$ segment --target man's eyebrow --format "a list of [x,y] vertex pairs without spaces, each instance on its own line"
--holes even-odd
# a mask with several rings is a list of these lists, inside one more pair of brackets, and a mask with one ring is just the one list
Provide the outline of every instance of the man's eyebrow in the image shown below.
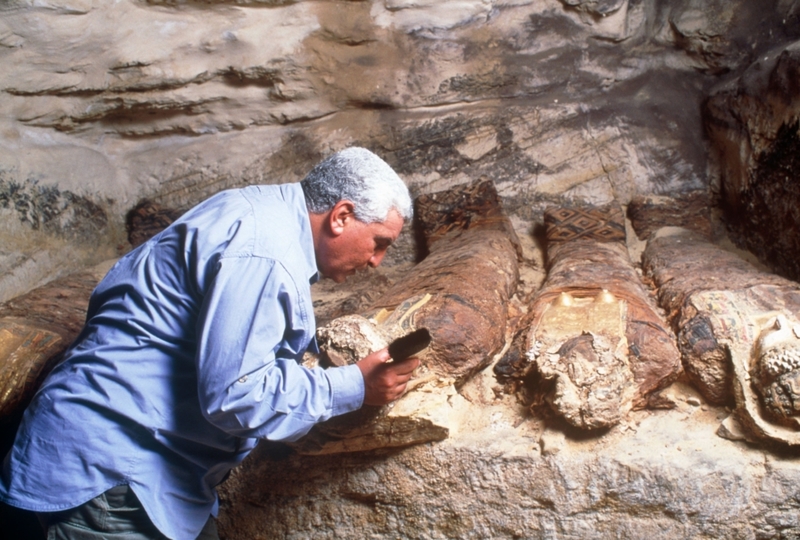
[[392,244],[394,240],[390,237],[384,236],[375,236],[374,240],[376,244],[382,247],[388,247]]

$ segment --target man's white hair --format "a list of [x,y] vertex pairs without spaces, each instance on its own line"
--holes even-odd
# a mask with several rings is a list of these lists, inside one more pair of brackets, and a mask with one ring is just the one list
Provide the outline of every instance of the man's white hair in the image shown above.
[[355,217],[360,221],[366,223],[382,222],[386,220],[391,209],[395,209],[405,220],[409,220],[413,214],[412,200],[404,182],[388,164],[369,150],[358,147],[351,147],[333,154],[315,166],[301,182],[309,212],[320,214],[331,210],[339,200],[349,200],[355,204]]

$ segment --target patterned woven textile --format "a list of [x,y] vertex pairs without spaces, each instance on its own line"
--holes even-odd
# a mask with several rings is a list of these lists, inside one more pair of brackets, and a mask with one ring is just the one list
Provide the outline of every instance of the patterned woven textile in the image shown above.
[[544,218],[548,243],[556,243],[582,239],[593,240],[599,242],[619,242],[624,244],[626,240],[625,219],[622,209],[618,204],[599,207],[557,207],[548,209],[545,213]]
[[444,191],[421,195],[415,199],[414,205],[415,223],[426,242],[427,249],[431,249],[436,242],[446,236],[477,229],[488,230],[497,230],[503,232],[513,244],[518,257],[522,259],[522,249],[513,227],[504,210],[494,184],[491,180],[482,177],[478,181],[454,187]]

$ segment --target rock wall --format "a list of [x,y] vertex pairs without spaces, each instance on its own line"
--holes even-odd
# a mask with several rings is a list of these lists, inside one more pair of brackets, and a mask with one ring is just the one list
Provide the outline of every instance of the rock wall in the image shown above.
[[388,159],[417,193],[438,190],[487,174],[497,185],[506,206],[524,231],[548,203],[561,198],[626,203],[634,194],[665,193],[706,186],[706,154],[698,109],[704,91],[719,75],[739,68],[766,46],[798,34],[796,3],[778,0],[770,10],[746,1],[696,0],[472,0],[457,2],[389,0],[375,1],[159,0],[6,0],[0,9],[0,302],[52,278],[127,250],[123,215],[144,197],[174,208],[185,208],[221,189],[250,183],[296,181],[322,156],[353,143],[369,147]]
[[715,436],[715,427],[728,413],[724,409],[704,406],[692,390],[678,386],[669,391],[679,404],[675,411],[634,412],[627,423],[599,437],[574,436],[562,427],[537,420],[521,422],[512,402],[474,403],[452,401],[453,414],[468,418],[448,440],[382,454],[352,454],[316,457],[284,455],[279,448],[262,446],[227,480],[219,524],[224,538],[255,540],[274,538],[311,539],[358,538],[446,539],[574,539],[599,538],[644,539],[708,538],[731,540],[763,538],[797,538],[800,533],[798,497],[799,458],[769,454]]
[[800,280],[800,234],[798,230],[800,199],[796,175],[800,161],[800,105],[797,98],[800,88],[800,43],[795,42],[768,50],[740,76],[726,81],[713,90],[703,109],[718,171],[715,176],[714,186],[721,195],[726,220],[737,244],[755,253],[763,262],[791,279]]

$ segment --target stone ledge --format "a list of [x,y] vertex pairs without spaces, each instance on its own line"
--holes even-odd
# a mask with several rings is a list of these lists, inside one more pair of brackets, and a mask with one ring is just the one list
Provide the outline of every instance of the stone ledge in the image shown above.
[[679,405],[672,410],[631,412],[628,422],[598,436],[577,438],[543,420],[525,417],[510,397],[480,403],[480,388],[466,389],[462,405],[473,413],[459,415],[466,420],[445,441],[379,453],[320,456],[281,455],[279,446],[262,444],[221,488],[220,530],[226,539],[293,538],[577,538],[602,537],[663,539],[686,538],[797,538],[800,532],[800,456],[757,449],[743,442],[722,439],[715,433],[729,413],[725,408],[707,406],[693,389],[677,383],[664,392]]

